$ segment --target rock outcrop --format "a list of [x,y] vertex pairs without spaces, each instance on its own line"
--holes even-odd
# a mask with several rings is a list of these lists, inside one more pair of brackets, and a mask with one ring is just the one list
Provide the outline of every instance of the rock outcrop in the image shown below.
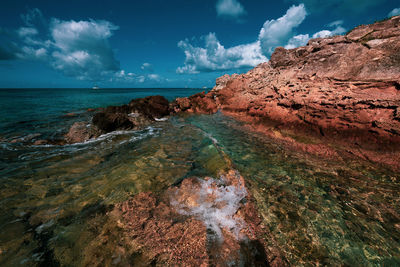
[[[180,99],[175,111],[194,110],[208,113],[218,109],[225,113],[250,123],[260,131],[282,139],[294,141],[298,135],[315,138],[312,142],[320,143],[316,149],[334,150],[339,146],[348,152],[371,161],[386,163],[400,170],[400,125],[400,15],[374,24],[359,26],[346,35],[323,38],[311,39],[306,46],[288,50],[281,47],[276,49],[268,63],[262,63],[247,73],[240,75],[224,76],[218,79],[215,87],[207,94],[199,98]],[[208,100],[214,100],[217,107],[209,108]],[[308,145],[301,144],[305,150],[316,150]],[[329,150],[326,154],[335,155],[339,154]]]
[[[193,177],[183,180],[179,186],[172,186],[160,194],[145,192],[136,195],[127,201],[117,204],[113,210],[108,213],[109,222],[104,225],[101,236],[92,242],[84,254],[88,255],[85,264],[93,266],[109,265],[112,263],[127,266],[263,266],[289,266],[277,247],[269,247],[266,243],[265,239],[274,240],[273,236],[262,224],[251,196],[247,193],[243,178],[235,170],[230,170],[218,179],[207,177],[203,179]],[[113,258],[95,252],[103,251],[102,246],[110,246],[115,249]],[[116,232],[108,229],[109,224],[113,229],[118,224],[118,239],[113,236]],[[115,244],[111,241],[118,240]],[[96,253],[96,257],[90,256]]]
[[65,136],[65,140],[69,143],[73,143],[82,142],[99,136],[103,134],[118,130],[128,130],[139,129],[149,124],[159,118],[161,118],[170,114],[170,109],[168,100],[162,96],[151,96],[132,100],[129,104],[120,106],[110,106],[102,109],[98,112],[94,114],[91,122],[77,122],[72,125],[69,131]]
[[176,113],[180,112],[201,113],[210,114],[214,113],[219,109],[212,94],[205,94],[205,92],[201,92],[203,93],[198,93],[187,98],[178,98],[171,103],[171,109]]

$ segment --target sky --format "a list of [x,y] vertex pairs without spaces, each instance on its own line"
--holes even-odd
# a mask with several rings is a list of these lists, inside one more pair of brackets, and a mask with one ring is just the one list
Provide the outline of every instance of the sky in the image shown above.
[[72,0],[66,1],[24,0],[3,0],[0,9],[0,88],[89,88],[95,85],[105,88],[165,88],[188,87],[195,88],[215,86],[215,78],[225,74],[243,73],[260,63],[268,61],[275,48],[281,46],[288,49],[305,45],[310,38],[324,37],[341,34],[361,24],[368,24],[400,13],[400,0],[285,0],[281,1],[261,0],[181,0],[112,1]]

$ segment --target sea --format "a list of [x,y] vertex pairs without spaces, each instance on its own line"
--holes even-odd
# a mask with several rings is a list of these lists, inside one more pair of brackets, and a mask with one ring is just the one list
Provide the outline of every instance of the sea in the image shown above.
[[[296,152],[259,133],[249,131],[249,127],[219,112],[211,115],[199,114],[182,114],[168,117],[138,131],[116,131],[82,143],[62,145],[33,145],[36,140],[61,138],[75,121],[90,121],[94,108],[128,103],[132,99],[161,94],[170,100],[204,91],[200,89],[163,88],[157,89],[0,89],[0,266],[92,266],[94,256],[91,252],[103,230],[101,226],[113,205],[124,201],[141,192],[160,192],[188,177],[212,177],[218,180],[218,174],[230,164],[245,178],[247,188],[253,197],[263,222],[276,240],[265,240],[271,247],[278,246],[291,266],[325,265],[330,266],[400,266],[400,174],[366,160],[353,158],[330,160],[302,152]],[[102,253],[113,255],[112,247]]]

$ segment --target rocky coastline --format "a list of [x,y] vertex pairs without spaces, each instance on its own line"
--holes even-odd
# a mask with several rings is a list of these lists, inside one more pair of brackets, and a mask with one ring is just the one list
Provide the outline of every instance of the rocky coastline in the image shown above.
[[362,25],[350,31],[347,35],[324,38],[311,39],[306,46],[287,50],[280,46],[275,50],[268,63],[262,63],[245,74],[225,75],[217,79],[216,85],[210,92],[176,100],[173,104],[174,111],[213,113],[218,110],[247,123],[249,129],[261,132],[296,149],[327,157],[338,157],[343,154],[358,157],[400,170],[400,85],[400,15],[369,25]]
[[95,113],[91,122],[76,122],[65,136],[65,143],[82,142],[108,132],[119,130],[138,129],[147,125],[159,118],[183,112],[212,114],[218,111],[247,123],[249,130],[261,132],[293,148],[321,156],[334,157],[345,154],[388,166],[396,170],[400,169],[400,119],[400,23],[400,15],[387,20],[355,28],[346,35],[323,38],[311,39],[306,46],[287,50],[279,46],[273,53],[269,62],[261,64],[244,74],[224,75],[216,80],[216,86],[207,93],[203,92],[184,98],[178,98],[170,103],[162,96],[152,96],[131,101],[128,105],[107,107]]
[[[225,75],[217,79],[215,87],[207,93],[203,92],[184,98],[178,98],[171,102],[161,96],[152,96],[133,100],[127,105],[107,107],[95,110],[91,121],[76,121],[58,144],[69,144],[83,142],[117,130],[139,130],[165,117],[183,113],[194,113],[211,114],[219,111],[244,122],[246,129],[262,133],[291,149],[332,159],[351,157],[356,157],[391,168],[396,171],[400,169],[400,46],[400,15],[375,24],[359,26],[344,36],[311,39],[306,46],[288,50],[281,47],[276,49],[268,63],[262,63],[245,74]],[[108,218],[100,238],[93,241],[90,247],[97,251],[85,251],[86,255],[96,255],[96,259],[85,259],[91,265],[99,266],[103,263],[128,265],[133,263],[131,256],[115,258],[109,255],[101,255],[102,247],[110,244],[120,251],[120,255],[135,255],[134,266],[163,265],[176,265],[223,266],[227,262],[252,266],[284,266],[288,264],[278,247],[268,247],[264,239],[275,239],[263,224],[252,196],[247,190],[245,181],[230,163],[229,169],[220,174],[220,183],[210,177],[190,177],[160,193],[143,192],[117,205],[107,214]],[[197,208],[207,203],[219,211],[233,209],[228,215],[233,221],[233,227],[218,224],[216,230],[210,231],[210,225],[205,224]],[[226,199],[220,195],[236,192],[238,200],[232,209]],[[107,230],[116,224],[121,231],[117,233]],[[49,143],[45,140],[37,140],[37,145]],[[200,192],[208,192],[205,196]]]

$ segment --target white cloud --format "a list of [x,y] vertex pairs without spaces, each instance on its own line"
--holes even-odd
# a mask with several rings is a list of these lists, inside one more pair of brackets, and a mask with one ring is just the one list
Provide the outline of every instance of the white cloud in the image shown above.
[[313,34],[312,38],[323,38],[336,35],[344,34],[346,31],[346,29],[342,26],[343,22],[342,20],[338,20],[328,24],[327,26],[333,28],[331,27],[335,27],[334,29],[328,30],[322,30],[314,34]]
[[310,38],[322,38],[342,34],[346,32],[346,29],[342,27],[343,22],[342,20],[338,20],[328,24],[327,26],[330,27],[335,27],[334,29],[330,30],[322,30],[317,32],[312,35],[312,37],[308,34],[303,34],[297,35],[292,37],[285,46],[286,49],[290,49],[306,45]]
[[113,51],[107,41],[118,27],[107,21],[96,21],[92,20],[88,21],[62,21],[57,19],[53,19],[50,28],[50,32],[52,39],[53,48],[51,65],[56,69],[61,71],[68,76],[73,76],[83,80],[94,80],[101,79],[101,76],[110,72],[114,72],[119,70],[119,62],[115,59]]
[[400,15],[400,8],[396,8],[392,10],[388,15],[388,17],[390,17]]
[[146,82],[153,83],[158,83],[166,80],[160,76],[160,75],[152,73],[153,74],[148,74],[138,75],[134,73],[128,72],[125,71],[125,70],[121,70],[116,72],[110,77],[109,81],[112,82],[117,81],[115,82],[132,83],[142,83]]
[[156,83],[164,80],[160,75],[153,73],[151,63],[143,63],[141,69],[151,73],[139,76],[131,72],[128,72],[120,68],[119,63],[114,56],[114,52],[109,43],[109,39],[113,36],[113,34],[119,27],[108,21],[100,20],[77,21],[73,20],[66,21],[54,18],[52,18],[48,24],[39,9],[32,9],[26,14],[20,16],[24,22],[24,26],[19,28],[13,35],[18,38],[15,43],[6,40],[2,40],[2,34],[7,32],[0,27],[0,60],[20,59],[39,60],[46,60],[50,66],[68,76],[74,77],[80,80],[120,82],[138,83],[149,81]]
[[143,63],[141,67],[140,66],[141,70],[146,71],[152,71],[153,69],[153,68],[152,64],[146,62],[144,63]]
[[284,48],[289,49],[295,48],[297,47],[306,45],[308,41],[310,38],[309,34],[302,34],[294,36],[288,41]]
[[261,30],[259,35],[259,39],[261,43],[261,47],[264,54],[268,56],[271,55],[276,47],[282,45],[286,44],[293,34],[293,29],[300,25],[306,17],[307,13],[305,8],[303,4],[298,5],[290,7],[287,11],[285,15],[276,20],[267,20],[264,24]]
[[210,33],[204,38],[205,42],[205,47],[194,47],[187,39],[179,42],[178,45],[185,53],[185,61],[184,66],[177,69],[177,73],[195,73],[219,70],[224,70],[247,67],[251,67],[268,60],[261,52],[259,41],[252,43],[236,46],[229,48],[225,48],[219,41],[214,33]]
[[216,4],[216,9],[218,17],[219,16],[237,18],[245,14],[246,14],[246,12],[242,5],[236,0],[219,0]]
[[185,52],[185,57],[184,66],[178,67],[176,73],[194,73],[218,71],[242,68],[247,67],[253,67],[268,60],[268,58],[273,52],[276,47],[283,46],[287,49],[291,49],[300,46],[306,45],[310,38],[326,37],[345,33],[346,29],[342,27],[343,21],[339,20],[332,22],[327,25],[328,29],[321,30],[313,34],[302,34],[294,35],[294,29],[302,23],[307,15],[307,12],[303,4],[297,6],[293,6],[288,9],[285,15],[275,20],[267,20],[260,31],[258,38],[255,42],[240,45],[228,48],[225,48],[218,40],[215,33],[210,33],[204,37],[205,43],[204,47],[193,46],[188,39],[180,41],[177,45]]
[[268,60],[267,56],[270,56],[276,47],[281,45],[285,45],[292,35],[294,28],[301,24],[307,14],[304,5],[299,5],[290,7],[284,16],[276,20],[267,20],[260,31],[259,37],[255,42],[236,46],[229,48],[225,48],[218,40],[215,33],[209,33],[205,38],[205,47],[196,47],[191,44],[188,39],[180,41],[177,45],[185,52],[185,59],[184,66],[178,68],[176,73],[195,73],[220,70],[225,70],[249,67],[253,67]]
[[148,79],[157,81],[160,80],[160,76],[157,74],[149,74],[148,77]]
[[18,57],[23,59],[38,60],[42,60],[47,58],[47,50],[44,48],[43,47],[39,48],[35,48],[27,46],[22,47],[22,48],[20,53],[18,53]]

